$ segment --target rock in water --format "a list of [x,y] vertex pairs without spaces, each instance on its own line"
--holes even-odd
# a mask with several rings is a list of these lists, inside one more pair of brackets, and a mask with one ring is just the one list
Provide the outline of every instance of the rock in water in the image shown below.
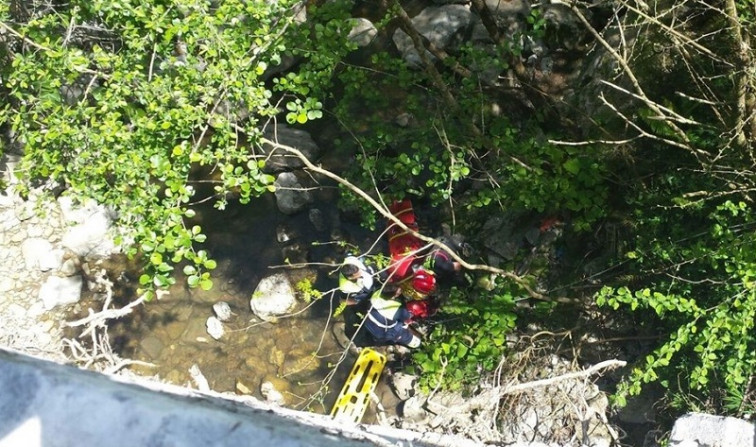
[[231,318],[232,314],[229,304],[225,302],[221,301],[213,305],[213,310],[217,318],[221,321],[227,321]]
[[211,389],[207,380],[201,371],[197,364],[193,364],[189,369],[189,373],[191,377],[198,389],[198,390],[206,392],[211,391]]
[[224,334],[224,330],[223,326],[221,322],[218,318],[212,316],[207,319],[206,325],[208,334],[216,340],[219,340]]
[[261,384],[261,393],[266,400],[268,402],[275,405],[283,405],[285,401],[283,394],[276,390],[274,385],[270,382],[267,381]]
[[266,321],[275,322],[277,316],[286,314],[292,310],[296,304],[296,300],[295,293],[287,276],[282,273],[276,273],[261,280],[252,296],[250,303],[251,310],[259,318]]

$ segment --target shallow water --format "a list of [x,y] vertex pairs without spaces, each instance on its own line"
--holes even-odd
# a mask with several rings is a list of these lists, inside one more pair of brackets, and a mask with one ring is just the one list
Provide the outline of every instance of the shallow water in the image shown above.
[[[358,228],[345,229],[332,206],[325,201],[315,205],[322,213],[327,224],[316,230],[306,211],[293,216],[286,216],[279,212],[271,195],[246,206],[233,206],[222,212],[207,208],[198,211],[198,220],[208,237],[205,247],[219,265],[213,272],[214,286],[211,290],[188,289],[180,275],[168,295],[145,305],[128,317],[113,323],[110,331],[111,345],[123,357],[151,363],[154,367],[133,366],[140,374],[155,375],[177,385],[193,384],[189,372],[190,366],[197,365],[214,391],[248,393],[262,399],[260,385],[268,380],[285,396],[285,406],[327,414],[356,358],[340,346],[335,336],[342,328],[343,317],[331,318],[337,300],[331,294],[310,303],[300,301],[291,315],[281,318],[276,324],[260,321],[250,310],[249,301],[260,279],[276,272],[288,272],[294,285],[302,277],[311,277],[320,291],[336,287],[334,267],[320,264],[335,262],[343,256],[336,244],[328,244],[333,233],[343,234],[346,239],[370,241],[368,235]],[[233,313],[231,319],[223,323],[225,334],[216,341],[206,331],[206,320],[214,314],[212,305],[220,301],[228,303]],[[292,269],[283,260],[302,251],[287,251],[296,244],[306,249],[306,260],[315,263],[305,268]],[[122,305],[136,298],[134,280],[120,289],[118,299]],[[139,273],[125,263],[115,264],[110,270],[126,269],[126,277],[137,278]],[[277,237],[283,224],[291,240],[280,243]],[[383,384],[380,393],[391,400]]]

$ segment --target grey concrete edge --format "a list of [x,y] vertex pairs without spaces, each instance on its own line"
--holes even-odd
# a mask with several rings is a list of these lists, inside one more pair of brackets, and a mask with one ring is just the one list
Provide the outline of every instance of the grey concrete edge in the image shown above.
[[212,446],[262,445],[279,447],[362,446],[479,446],[475,441],[433,433],[422,433],[380,426],[337,423],[327,416],[272,406],[250,397],[199,391],[146,379],[106,375],[0,348],[0,447],[21,445],[42,447],[93,445],[126,446],[143,445]]

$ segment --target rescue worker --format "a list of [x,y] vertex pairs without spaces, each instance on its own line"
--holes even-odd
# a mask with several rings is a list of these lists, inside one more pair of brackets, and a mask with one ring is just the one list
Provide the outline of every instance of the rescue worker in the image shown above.
[[345,258],[339,271],[339,290],[346,295],[346,305],[353,305],[358,304],[369,298],[372,292],[375,283],[372,270],[368,267],[358,258],[354,256],[349,256]]
[[365,327],[379,344],[399,344],[411,348],[420,347],[421,339],[409,326],[412,321],[412,315],[403,304],[400,298],[401,292],[400,287],[395,290],[390,286],[384,286],[383,290],[376,290],[370,298],[371,306],[364,323]]
[[[452,258],[452,256],[446,251],[435,246],[430,253],[426,257],[422,265],[433,272],[439,280],[446,281],[453,279],[456,273],[460,272],[462,268],[461,264]],[[439,238],[439,240],[451,248],[456,248],[456,244],[447,239]]]

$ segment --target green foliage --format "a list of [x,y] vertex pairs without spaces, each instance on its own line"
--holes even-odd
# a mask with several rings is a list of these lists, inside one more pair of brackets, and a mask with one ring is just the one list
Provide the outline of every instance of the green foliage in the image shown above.
[[544,17],[542,11],[536,8],[531,9],[529,14],[526,18],[526,22],[530,25],[530,32],[533,37],[537,39],[541,39],[545,36],[547,23]]
[[302,300],[306,303],[310,303],[313,299],[316,300],[322,298],[323,294],[322,292],[315,288],[310,278],[304,278],[295,284],[295,289],[299,295]]
[[[728,398],[726,407],[740,407],[741,402],[732,400],[745,395],[747,382],[756,364],[756,337],[753,332],[756,315],[756,238],[753,232],[754,223],[752,209],[744,203],[725,201],[710,212],[705,222],[710,231],[676,241],[660,241],[649,234],[640,238],[638,249],[630,252],[628,257],[638,264],[666,265],[670,273],[667,278],[657,278],[655,287],[632,291],[626,287],[606,287],[597,294],[598,304],[618,309],[621,305],[645,316],[653,315],[661,322],[655,326],[667,333],[667,339],[650,354],[636,364],[628,378],[618,388],[617,399],[621,404],[628,395],[638,394],[644,384],[658,381],[663,387],[678,386],[679,381],[689,393],[705,397],[714,394],[717,389],[723,389]],[[700,210],[692,208],[693,214]]]
[[[459,78],[450,70],[440,72],[448,86],[452,86],[456,107],[451,107],[425,70],[411,69],[404,61],[386,53],[372,54],[369,68],[348,65],[338,72],[341,93],[334,107],[334,114],[342,123],[350,123],[359,141],[335,141],[336,149],[357,158],[357,162],[350,165],[346,174],[356,184],[366,190],[377,188],[386,198],[421,197],[436,205],[454,201],[456,209],[472,210],[496,205],[504,209],[531,210],[539,212],[567,212],[574,216],[574,229],[584,230],[603,217],[608,194],[605,182],[606,166],[598,146],[554,146],[544,141],[536,117],[521,119],[490,111],[490,92],[482,87],[477,75]],[[467,44],[444,61],[448,67],[458,63],[465,67],[498,71],[509,67],[499,48]],[[344,190],[342,196],[344,207],[359,209],[367,227],[375,228],[374,215],[359,198]],[[540,11],[535,10],[528,18],[533,32],[543,32],[546,23]],[[366,106],[377,111],[372,114],[360,113]],[[476,133],[468,123],[483,131]],[[399,124],[405,116],[407,124]]]
[[[9,99],[0,111],[0,123],[9,126],[20,141],[25,141],[25,155],[20,171],[26,186],[45,180],[75,196],[92,198],[117,212],[123,233],[117,241],[127,242],[126,253],[145,258],[145,273],[139,280],[144,292],[172,284],[174,265],[182,263],[190,287],[211,288],[210,272],[216,265],[207,252],[198,248],[207,238],[200,227],[192,224],[194,201],[213,193],[216,208],[224,209],[230,191],[243,203],[272,189],[273,177],[262,172],[264,164],[239,138],[241,130],[252,145],[260,134],[260,122],[278,114],[275,92],[287,95],[288,121],[301,123],[322,117],[322,103],[308,94],[326,80],[339,57],[351,48],[339,36],[349,24],[335,16],[311,29],[297,26],[292,16],[294,1],[264,2],[225,1],[217,5],[202,1],[162,2],[104,1],[73,1],[54,10],[47,11],[16,29],[28,42],[0,72]],[[304,73],[289,73],[268,89],[264,75],[269,68],[278,65],[287,51],[303,59]],[[212,172],[213,190],[199,192],[193,180],[196,174]],[[90,24],[66,35],[70,24]],[[303,44],[298,40],[305,35],[316,37]],[[249,119],[233,111],[244,110]],[[312,50],[322,44],[322,53]]]
[[441,321],[430,334],[413,357],[420,374],[420,386],[427,390],[433,389],[440,383],[444,389],[459,390],[478,383],[482,374],[493,371],[506,351],[506,335],[514,329],[516,320],[513,293],[503,282],[490,292],[484,292],[472,302],[470,294],[453,289],[448,302],[444,304],[437,319]]

